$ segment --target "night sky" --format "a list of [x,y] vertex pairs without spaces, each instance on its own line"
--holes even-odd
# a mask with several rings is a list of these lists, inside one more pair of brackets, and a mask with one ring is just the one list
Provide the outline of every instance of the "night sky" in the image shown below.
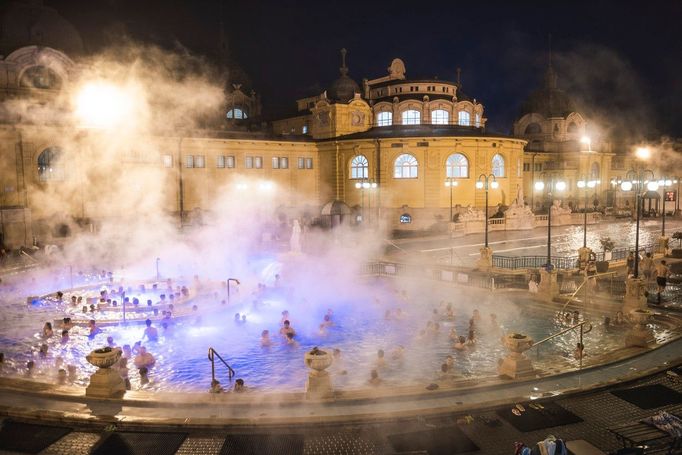
[[[339,2],[225,1],[222,8],[230,55],[249,77],[253,88],[261,94],[266,116],[272,117],[293,111],[295,98],[322,92],[338,75],[340,47],[347,47],[350,74],[359,84],[363,78],[383,77],[391,60],[397,56],[405,61],[408,78],[433,78],[454,80],[457,66],[462,68],[463,91],[485,105],[489,129],[508,133],[522,101],[540,83],[547,64],[548,34],[552,35],[553,62],[559,73],[559,86],[572,94],[584,112],[607,128],[653,139],[663,135],[682,137],[681,105],[682,40],[678,29],[682,23],[682,1],[556,2],[393,2],[349,1]],[[80,31],[88,52],[97,52],[126,34],[138,41],[151,42],[170,48],[179,44],[199,54],[215,54],[218,44],[219,0],[84,1],[80,0],[46,0],[44,4],[54,7]]]

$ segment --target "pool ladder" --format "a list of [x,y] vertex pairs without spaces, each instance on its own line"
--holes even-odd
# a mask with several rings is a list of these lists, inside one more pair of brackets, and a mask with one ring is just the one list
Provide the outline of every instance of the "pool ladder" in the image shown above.
[[212,384],[215,379],[215,357],[217,357],[225,366],[228,370],[228,377],[230,382],[235,375],[235,370],[226,362],[214,348],[209,347],[208,352],[208,358],[211,362]]

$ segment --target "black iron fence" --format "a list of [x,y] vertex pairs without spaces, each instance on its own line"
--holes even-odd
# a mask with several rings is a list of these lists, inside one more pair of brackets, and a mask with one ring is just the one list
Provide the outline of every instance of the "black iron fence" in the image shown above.
[[[497,268],[514,270],[517,269],[530,269],[544,267],[547,263],[547,256],[507,256],[493,255],[493,266]],[[551,262],[556,269],[567,270],[577,269],[579,266],[579,256],[551,256]],[[626,259],[629,253],[634,251],[634,249],[626,248],[619,248],[610,252],[610,256],[602,251],[595,254],[597,261],[616,261]],[[647,253],[654,253],[657,245],[651,244],[640,246],[639,252],[642,257]]]

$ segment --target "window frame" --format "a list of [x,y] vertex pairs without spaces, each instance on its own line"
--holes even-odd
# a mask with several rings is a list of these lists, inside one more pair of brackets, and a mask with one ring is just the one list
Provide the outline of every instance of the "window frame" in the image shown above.
[[[417,179],[419,176],[419,163],[416,157],[409,153],[403,153],[396,157],[393,163],[393,179]],[[408,164],[407,160],[411,160]],[[399,161],[403,161],[400,164]],[[407,173],[404,171],[407,170]]]
[[459,112],[458,110],[458,125],[463,126],[471,126],[471,115],[468,111],[464,110],[460,110]]
[[195,167],[194,164],[194,155],[186,155],[185,158],[185,168],[190,169]]
[[173,166],[173,156],[170,154],[162,154],[162,166],[165,168],[172,168]]
[[438,109],[431,111],[431,125],[445,125],[449,124],[449,112],[444,109]]
[[[357,154],[350,161],[350,180],[367,179],[369,175],[369,163],[367,157],[361,154]],[[356,165],[356,159],[361,159],[365,161]],[[362,170],[362,172],[358,173],[357,170]]]
[[[467,156],[460,152],[455,152],[448,156],[445,163],[446,167],[446,178],[460,178],[465,179],[469,178],[469,167],[470,169],[469,161]],[[464,165],[458,163],[450,162],[457,157],[461,157],[464,161]],[[464,169],[465,175],[454,175],[458,173],[453,171],[459,170],[461,174],[461,169]]]
[[[498,178],[506,178],[506,161],[503,155],[499,153],[495,153],[491,159],[491,174]],[[501,166],[496,166],[496,160],[498,164],[501,164]]]
[[392,112],[390,111],[384,111],[377,113],[376,122],[377,122],[377,126],[381,127],[386,126],[392,126],[393,122],[392,116]]
[[[401,112],[401,120],[403,125],[421,125],[421,112],[415,109],[408,109]],[[409,115],[412,113],[417,115]]]

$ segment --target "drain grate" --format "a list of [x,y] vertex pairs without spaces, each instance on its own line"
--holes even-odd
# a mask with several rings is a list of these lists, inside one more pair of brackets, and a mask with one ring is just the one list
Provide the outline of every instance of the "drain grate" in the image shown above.
[[140,432],[113,432],[102,438],[92,451],[92,455],[171,455],[175,454],[187,436],[187,433],[162,433]]
[[303,435],[289,434],[236,434],[227,436],[221,450],[220,455],[303,455],[304,451],[304,439]]
[[50,426],[24,423],[5,420],[0,431],[0,449],[2,450],[33,454],[40,452],[66,435],[72,432],[72,429],[64,427]]

